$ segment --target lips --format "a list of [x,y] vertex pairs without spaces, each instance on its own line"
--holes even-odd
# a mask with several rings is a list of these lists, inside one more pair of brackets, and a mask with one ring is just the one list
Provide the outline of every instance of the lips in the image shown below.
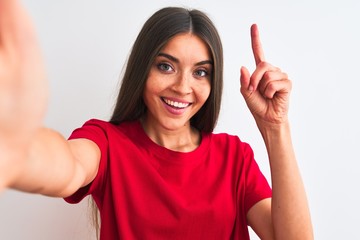
[[182,102],[169,99],[165,98],[162,98],[163,102],[167,105],[171,107],[179,109],[183,109],[189,106],[190,105],[192,104],[188,102]]

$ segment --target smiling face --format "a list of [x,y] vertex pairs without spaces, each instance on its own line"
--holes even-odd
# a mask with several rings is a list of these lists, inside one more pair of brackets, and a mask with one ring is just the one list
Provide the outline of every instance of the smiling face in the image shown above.
[[189,33],[185,33],[174,36],[163,48],[155,59],[148,76],[145,86],[143,98],[147,109],[144,125],[160,131],[165,130],[175,130],[190,129],[190,118],[196,114],[206,101],[210,93],[211,87],[210,83],[213,65],[211,55],[207,46],[200,38]]

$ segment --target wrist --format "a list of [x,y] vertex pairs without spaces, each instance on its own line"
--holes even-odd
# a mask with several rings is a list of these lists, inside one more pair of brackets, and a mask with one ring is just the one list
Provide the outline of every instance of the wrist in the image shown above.
[[279,147],[283,145],[281,144],[286,144],[287,146],[290,142],[291,144],[290,124],[288,120],[285,121],[280,123],[263,123],[261,124],[257,123],[259,130],[268,149],[269,150],[273,147]]
[[261,133],[265,133],[278,134],[282,132],[290,130],[290,124],[288,120],[289,119],[284,119],[281,121],[276,121],[270,122],[272,121],[257,120],[256,118],[256,123]]

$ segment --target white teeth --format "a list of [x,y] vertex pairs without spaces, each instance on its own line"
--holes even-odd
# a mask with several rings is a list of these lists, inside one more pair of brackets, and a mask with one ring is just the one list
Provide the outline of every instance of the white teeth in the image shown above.
[[165,103],[171,106],[178,108],[184,108],[190,105],[188,104],[190,103],[185,103],[172,101],[164,98],[165,99],[163,99]]

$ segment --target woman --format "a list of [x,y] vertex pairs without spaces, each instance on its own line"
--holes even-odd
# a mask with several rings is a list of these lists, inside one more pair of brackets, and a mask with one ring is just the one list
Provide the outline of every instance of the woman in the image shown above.
[[[92,119],[74,131],[68,141],[55,131],[41,126],[41,122],[46,95],[44,90],[43,73],[36,47],[21,41],[23,34],[28,34],[33,39],[31,28],[24,19],[24,15],[16,2],[1,1],[1,58],[6,66],[0,70],[4,96],[8,96],[10,101],[2,97],[0,111],[1,147],[3,155],[1,159],[1,186],[52,196],[63,197],[69,202],[78,202],[88,194],[92,195],[100,211],[101,221],[100,239],[249,239],[247,225],[251,226],[261,239],[312,239],[311,223],[305,194],[292,147],[287,116],[288,102],[291,85],[287,75],[265,61],[256,24],[251,27],[252,47],[257,68],[251,76],[245,67],[241,68],[241,92],[255,119],[267,147],[271,169],[272,191],[254,160],[251,148],[237,137],[226,134],[213,134],[220,107],[222,84],[222,47],[217,31],[208,17],[200,11],[180,8],[164,8],[155,13],[144,25],[132,49],[114,112],[110,122]],[[5,28],[5,20],[11,20],[12,26]],[[36,105],[37,109],[30,111],[27,104]],[[14,121],[19,119],[30,119],[23,123]],[[14,72],[27,73],[18,75]],[[35,89],[32,84],[39,84]]]

